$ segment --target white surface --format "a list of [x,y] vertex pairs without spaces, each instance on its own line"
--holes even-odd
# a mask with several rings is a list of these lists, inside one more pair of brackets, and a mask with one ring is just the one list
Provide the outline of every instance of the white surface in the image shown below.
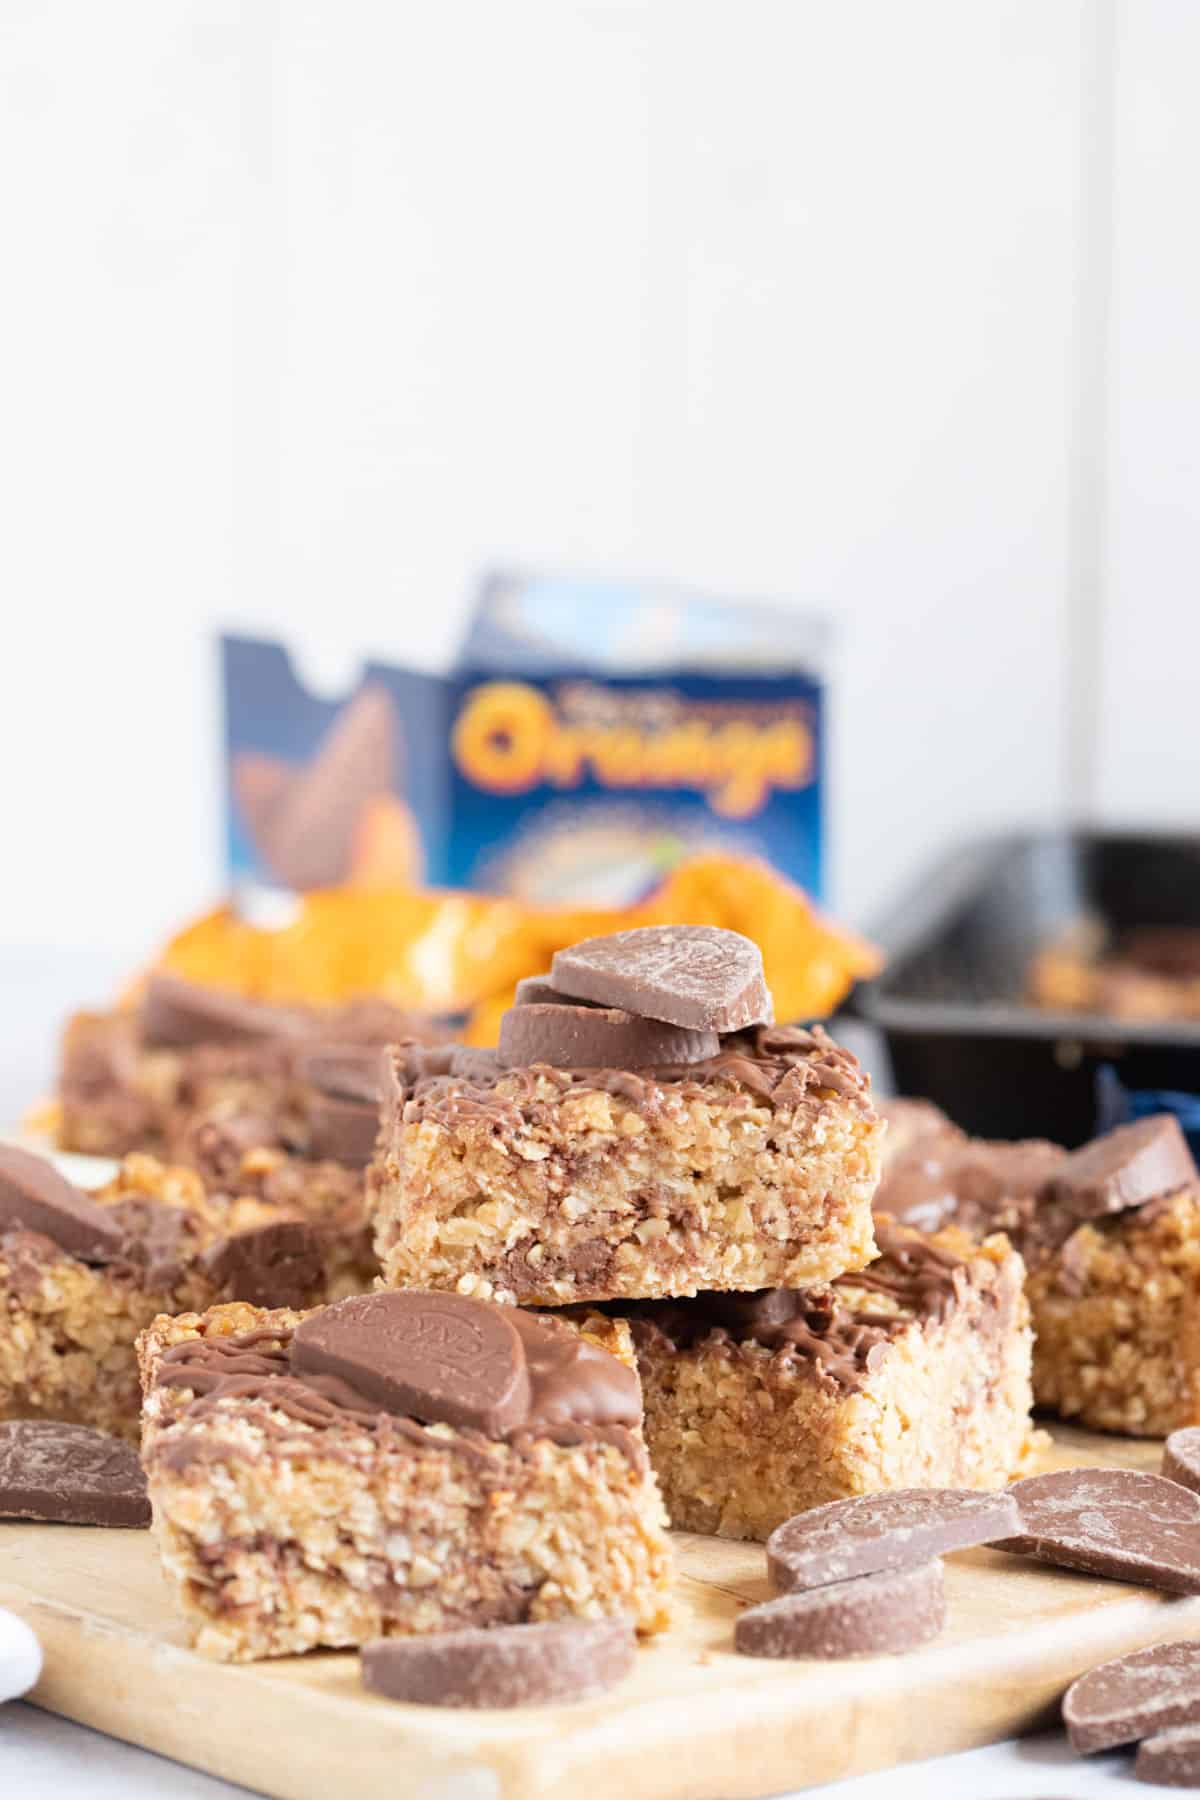
[[[200,1774],[16,1702],[0,1713],[0,1791],[21,1800],[234,1800],[250,1791]],[[1149,1790],[1129,1777],[1133,1758],[1119,1754],[1084,1760],[1074,1756],[1058,1733],[1044,1735],[831,1786],[804,1790],[804,1800],[1045,1800],[1052,1795],[1067,1800],[1145,1800]],[[353,1796],[352,1758],[348,1762],[347,1795]]]
[[1200,732],[1195,695],[1200,659],[1200,382],[1200,234],[1192,227],[1196,206],[1195,176],[1200,164],[1200,112],[1196,107],[1195,73],[1200,64],[1200,8],[1191,0],[1130,0],[1120,8],[1114,197],[1117,255],[1111,326],[1112,408],[1108,447],[1109,531],[1099,763],[1100,791],[1107,809],[1115,818],[1159,818],[1197,829]]
[[[1200,278],[1191,189],[1198,130],[1188,87],[1200,29],[1193,0],[976,0],[863,0],[842,8],[811,0],[510,0],[452,0],[440,7],[225,0],[9,0],[0,29],[0,159],[21,172],[6,219],[4,412],[1,586],[20,631],[0,719],[6,830],[38,854],[0,892],[0,933],[146,946],[217,885],[213,669],[204,634],[222,617],[434,659],[454,628],[474,567],[493,556],[622,568],[798,598],[835,615],[843,640],[832,828],[840,902],[865,921],[940,842],[1012,817],[1046,817],[1065,804],[1067,768],[1094,766],[1108,810],[1194,816],[1197,528],[1195,318]],[[1112,401],[1077,416],[1072,391],[1113,282],[1113,335],[1097,364]],[[1095,618],[1106,585],[1102,697],[1079,641]],[[1106,476],[1079,503],[1079,469],[1108,418]],[[1091,758],[1068,758],[1068,719],[1101,733]],[[1112,161],[1115,237],[1105,253],[1103,194]],[[1101,81],[1116,36],[1114,103]]]
[[41,1671],[42,1657],[40,1645],[29,1626],[22,1620],[10,1612],[0,1609],[0,1703],[24,1694],[35,1684]]

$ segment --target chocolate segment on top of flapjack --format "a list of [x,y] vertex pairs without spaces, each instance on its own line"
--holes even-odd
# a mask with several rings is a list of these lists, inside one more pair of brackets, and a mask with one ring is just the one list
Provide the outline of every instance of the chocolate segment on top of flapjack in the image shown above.
[[615,1009],[560,1003],[551,1005],[523,1004],[508,1010],[501,1022],[498,1045],[500,1062],[508,1068],[545,1064],[566,1069],[613,1066],[632,1069],[666,1065],[691,1065],[711,1059],[720,1052],[720,1040],[715,1032],[689,1030]]
[[819,1025],[810,1031],[797,1027],[758,1027],[725,1037],[716,1054],[696,1063],[630,1067],[578,1066],[566,1069],[547,1064],[506,1068],[495,1051],[404,1045],[386,1063],[385,1108],[409,1121],[427,1117],[445,1121],[477,1116],[515,1127],[522,1114],[533,1118],[547,1102],[539,1098],[539,1085],[549,1083],[558,1097],[574,1089],[597,1088],[654,1111],[664,1086],[716,1085],[748,1091],[754,1102],[778,1109],[793,1108],[808,1100],[817,1105],[828,1091],[869,1110],[869,1082],[854,1056],[831,1040]]
[[303,1054],[297,1066],[297,1074],[306,1087],[305,1109],[309,1134],[308,1153],[313,1159],[334,1161],[363,1169],[371,1160],[378,1131],[383,1081],[382,1053],[376,1046],[326,1046]]
[[1131,1209],[1200,1180],[1200,1175],[1177,1118],[1168,1113],[1137,1120],[1098,1138],[1069,1155],[1052,1174],[1045,1187],[1045,1198],[1076,1220],[1088,1220]]
[[975,1237],[1002,1230],[1021,1236],[1033,1230],[1065,1237],[1072,1228],[1058,1208],[1048,1211],[1040,1205],[1046,1185],[1066,1159],[1066,1151],[1043,1140],[1007,1142],[968,1139],[954,1133],[939,1133],[915,1140],[911,1149],[887,1164],[874,1203],[876,1210],[890,1215],[917,1230],[933,1232],[952,1222]]
[[0,1231],[19,1228],[44,1235],[66,1252],[84,1261],[107,1262],[120,1255],[125,1236],[120,1225],[70,1182],[48,1160],[12,1145],[0,1145]]
[[1120,1128],[1072,1152],[1042,1140],[1007,1142],[970,1139],[951,1131],[918,1134],[905,1151],[889,1160],[875,1197],[874,1206],[919,1230],[934,1231],[950,1221],[975,1237],[1005,1230],[1030,1261],[1061,1247],[1082,1223],[1138,1209],[1200,1179],[1177,1119],[1164,1114]]
[[139,1010],[142,1041],[150,1047],[186,1048],[205,1043],[229,1043],[302,1036],[311,1029],[310,1016],[302,1009],[251,999],[228,991],[201,985],[162,970],[148,977]]
[[291,1363],[297,1375],[336,1376],[387,1412],[476,1429],[491,1437],[501,1437],[528,1419],[531,1399],[529,1372],[520,1337],[507,1311],[456,1295],[404,1292],[356,1297],[320,1311],[300,1324],[292,1338]]
[[638,928],[586,940],[554,954],[550,983],[564,995],[694,1030],[726,1033],[772,1022],[774,1015],[758,946],[739,933],[710,926],[668,925]]
[[522,978],[516,985],[514,1000],[515,1006],[538,1005],[590,1006],[596,1003],[567,995],[553,985],[549,972],[541,975]]
[[[942,1319],[969,1284],[969,1266],[960,1256],[881,1217],[875,1225],[880,1257],[865,1270],[839,1278],[826,1290],[770,1289],[751,1294],[705,1292],[688,1299],[634,1302],[621,1309],[634,1325],[660,1330],[681,1348],[718,1336],[732,1345],[755,1345],[811,1363],[821,1376],[846,1389],[860,1388],[881,1363],[898,1334],[914,1322],[936,1323]],[[863,1306],[860,1295],[878,1294],[895,1303],[895,1313]]]
[[294,1329],[266,1328],[234,1337],[187,1340],[163,1353],[156,1385],[190,1390],[195,1398],[185,1413],[208,1411],[225,1396],[257,1399],[305,1424],[321,1427],[345,1421],[372,1429],[387,1419],[421,1426],[449,1425],[471,1437],[511,1441],[543,1436],[572,1443],[593,1435],[612,1438],[628,1453],[640,1453],[631,1436],[641,1419],[640,1387],[634,1370],[572,1328],[550,1318],[452,1294],[404,1291],[351,1297],[311,1314]]
[[309,1221],[288,1218],[268,1221],[221,1238],[209,1249],[203,1260],[203,1269],[224,1299],[267,1307],[302,1307],[319,1291],[325,1267],[321,1235]]

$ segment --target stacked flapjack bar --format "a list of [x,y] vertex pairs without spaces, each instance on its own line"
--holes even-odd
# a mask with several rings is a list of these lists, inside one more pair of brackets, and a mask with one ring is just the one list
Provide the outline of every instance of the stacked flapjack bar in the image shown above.
[[907,1142],[888,1159],[876,1205],[926,1230],[951,1222],[976,1239],[1001,1229],[1019,1246],[1028,1267],[1027,1290],[1035,1329],[1034,1388],[1038,1404],[1099,1429],[1154,1437],[1200,1421],[1200,1176],[1177,1121],[1165,1114],[1119,1128],[1072,1153],[1047,1142],[1001,1143],[969,1139],[930,1109],[914,1115],[910,1102],[895,1102],[896,1115],[907,1127]]
[[455,1295],[406,1292],[356,1297],[312,1313],[233,1306],[156,1322],[140,1344],[146,1398],[143,1451],[163,1567],[199,1651],[232,1662],[472,1626],[626,1616],[644,1633],[663,1628],[671,1566],[663,1508],[641,1439],[639,1386],[626,1325],[594,1314],[573,1324]]
[[881,1127],[857,1061],[821,1032],[774,1026],[757,949],[738,934],[703,927],[669,927],[622,932],[557,955],[552,976],[523,984],[493,1053],[443,1050],[394,1052],[370,1190],[385,1283],[445,1289],[529,1306],[824,1283],[872,1256],[871,1200],[878,1174]]
[[389,1285],[448,1288],[528,1305],[598,1304],[632,1321],[645,1391],[647,1443],[675,1525],[759,1538],[792,1513],[827,1500],[901,1484],[1000,1485],[1019,1463],[1028,1434],[1030,1345],[1019,1259],[1001,1238],[978,1250],[957,1233],[930,1243],[916,1233],[882,1227],[879,1257],[867,1220],[879,1168],[881,1127],[863,1071],[823,1032],[773,1026],[760,966],[747,940],[701,927],[616,934],[559,954],[548,977],[523,983],[494,1053],[446,1051],[395,1056],[371,1186],[381,1264]]
[[332,1163],[314,1165],[301,1175],[294,1165],[269,1161],[232,1191],[212,1190],[194,1170],[168,1166],[146,1155],[126,1156],[112,1181],[90,1195],[72,1185],[47,1160],[15,1147],[0,1146],[0,1418],[41,1417],[87,1424],[110,1433],[137,1438],[141,1399],[135,1352],[136,1336],[161,1313],[196,1310],[230,1299],[304,1306],[362,1291],[372,1279],[373,1261],[363,1234],[361,1173]]
[[[366,999],[328,1007],[283,1006],[206,988],[163,972],[149,977],[138,1007],[113,1012],[76,1014],[66,1025],[61,1060],[58,1135],[60,1148],[113,1157],[140,1150],[199,1169],[206,1177],[229,1179],[245,1151],[266,1147],[311,1159],[339,1158],[329,1143],[330,1121],[313,1068],[329,1070],[328,1051],[339,1050],[343,1071],[357,1064],[360,1088],[375,1051],[405,1038],[434,1042],[441,1033],[436,1025],[379,1000]],[[371,1140],[359,1160],[369,1159]]]
[[749,1295],[709,1294],[620,1308],[632,1323],[644,1389],[646,1437],[673,1525],[714,1535],[764,1540],[787,1517],[828,1502],[896,1488],[1001,1487],[1022,1462],[1030,1441],[1030,1334],[1021,1260],[1000,1235],[978,1245],[954,1229],[929,1236],[877,1218],[879,1255],[865,1270],[841,1276],[825,1290],[771,1290]]

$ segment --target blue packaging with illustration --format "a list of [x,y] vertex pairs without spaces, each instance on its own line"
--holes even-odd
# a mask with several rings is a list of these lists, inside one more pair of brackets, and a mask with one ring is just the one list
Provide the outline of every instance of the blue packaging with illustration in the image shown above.
[[237,893],[292,891],[351,883],[424,882],[504,893],[535,903],[626,904],[637,900],[687,855],[716,850],[766,859],[816,897],[821,896],[825,638],[820,623],[787,609],[726,601],[652,586],[558,577],[495,575],[485,583],[454,668],[440,677],[371,658],[350,693],[326,700],[305,687],[287,646],[239,637],[222,638],[229,871]]

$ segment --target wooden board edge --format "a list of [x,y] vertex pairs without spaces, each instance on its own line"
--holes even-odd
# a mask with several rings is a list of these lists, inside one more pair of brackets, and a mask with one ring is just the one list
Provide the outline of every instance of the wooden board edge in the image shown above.
[[[765,1793],[799,1789],[1019,1735],[1047,1723],[1069,1678],[1100,1661],[1170,1636],[1200,1637],[1200,1600],[1174,1603],[1168,1632],[1162,1599],[1131,1588],[1127,1605],[1065,1616],[1034,1656],[1021,1635],[989,1648],[986,1667],[976,1671],[962,1661],[961,1645],[935,1646],[916,1663],[901,1657],[873,1664],[871,1699],[842,1707],[799,1706],[785,1681],[737,1693],[737,1717],[706,1716],[698,1696],[648,1697],[571,1732],[556,1730],[512,1732],[465,1722],[457,1745],[443,1727],[422,1730],[410,1710],[281,1683],[247,1680],[238,1695],[239,1670],[208,1663],[180,1647],[131,1635],[107,1622],[11,1583],[0,1585],[0,1602],[28,1620],[43,1643],[46,1670],[29,1698],[34,1704],[281,1800],[326,1800],[352,1773],[356,1798],[379,1800],[547,1800],[568,1790],[578,1800],[705,1800],[753,1800]],[[296,1732],[296,1704],[324,1719],[320,1732]],[[1104,1618],[1104,1648],[1094,1644],[1098,1617]],[[921,1695],[936,1695],[936,1706],[920,1706]]]

